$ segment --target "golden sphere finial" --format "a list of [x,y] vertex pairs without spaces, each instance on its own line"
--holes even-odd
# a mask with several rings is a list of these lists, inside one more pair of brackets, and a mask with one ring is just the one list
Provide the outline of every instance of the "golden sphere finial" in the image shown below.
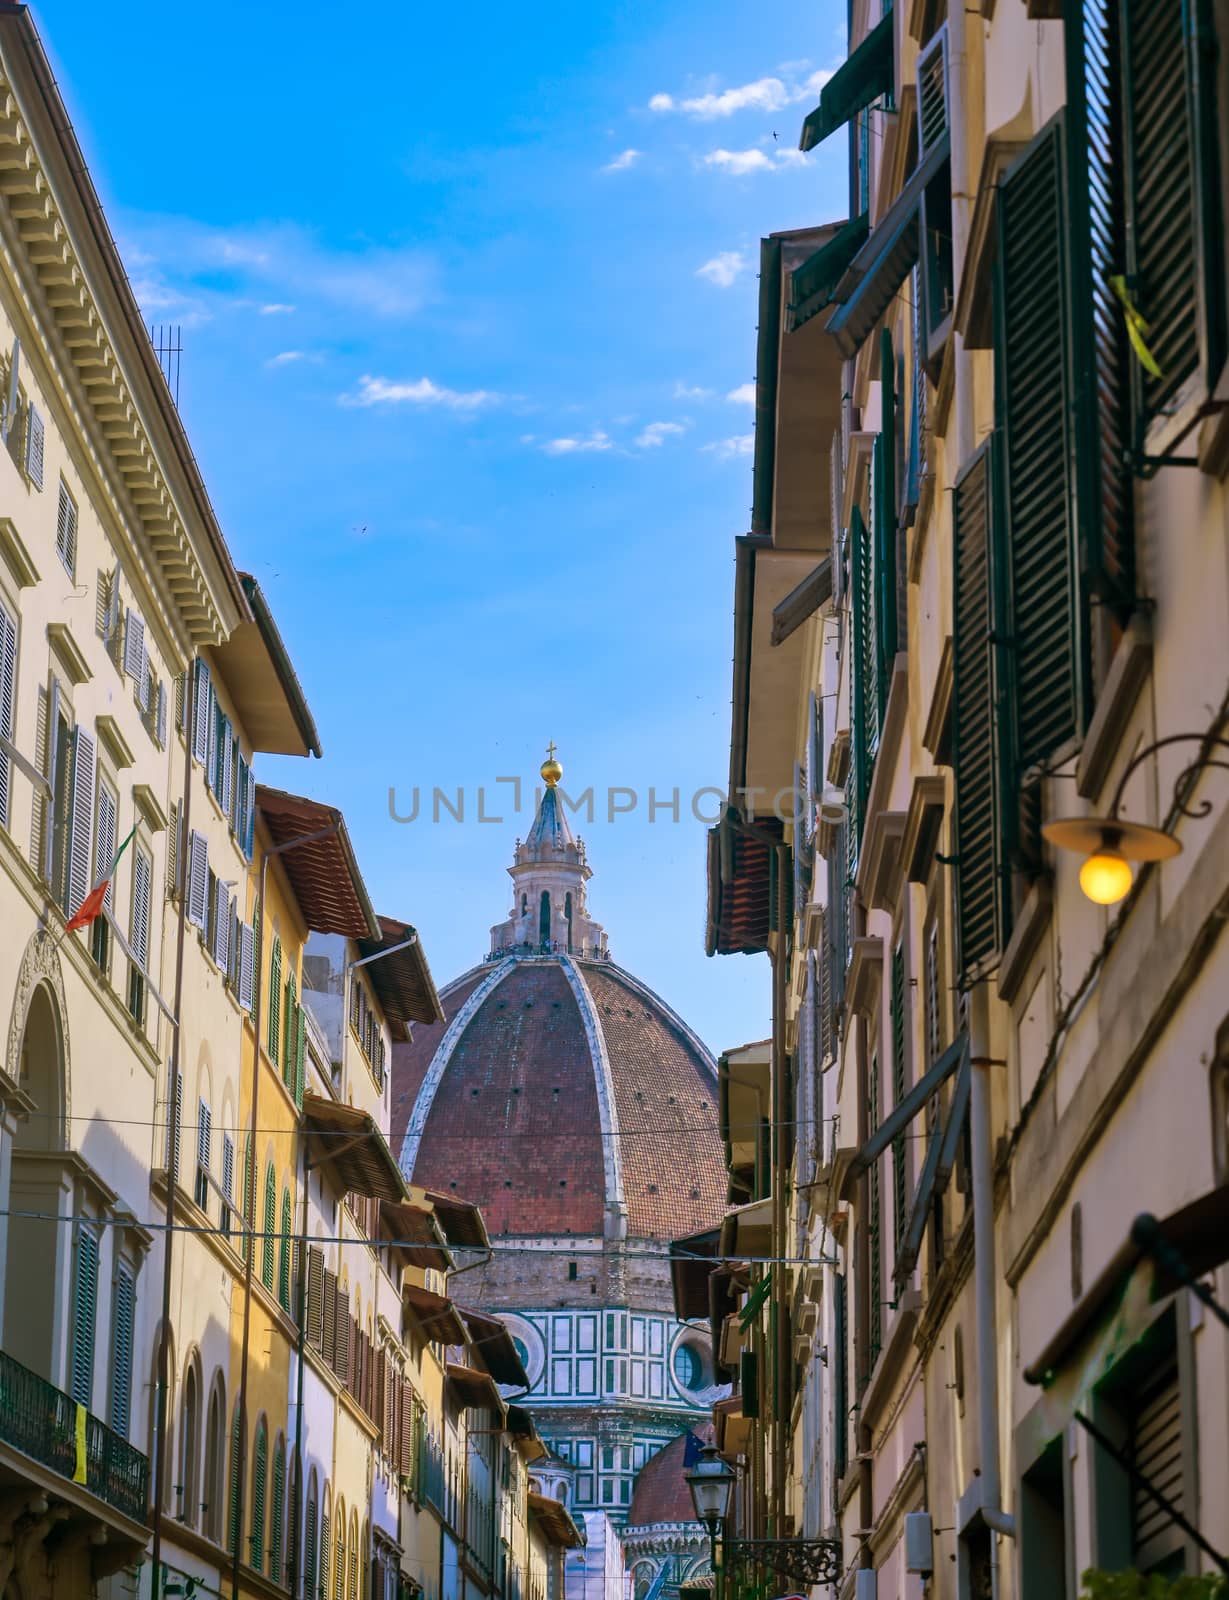
[[548,788],[553,788],[560,780],[563,774],[563,769],[556,757],[556,746],[553,740],[548,744],[547,757],[540,769],[541,776]]

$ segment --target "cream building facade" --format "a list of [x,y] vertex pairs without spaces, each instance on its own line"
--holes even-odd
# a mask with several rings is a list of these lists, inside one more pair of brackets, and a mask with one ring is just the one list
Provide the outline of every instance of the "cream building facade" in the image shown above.
[[[710,949],[769,953],[774,969],[773,1037],[766,1052],[732,1052],[723,1066],[734,1210],[718,1253],[776,1256],[778,1266],[715,1272],[714,1331],[741,1391],[717,1416],[718,1438],[739,1469],[740,1532],[789,1540],[800,1586],[809,1559],[846,1595],[1078,1595],[1087,1568],[1165,1575],[1220,1571],[1229,1543],[1227,1504],[1225,1059],[1229,794],[1224,774],[1229,647],[1229,532],[1224,480],[1226,79],[1224,18],[1210,6],[854,4],[850,56],[803,127],[804,148],[851,131],[851,221],[764,242],[753,531],[738,543],[730,812],[710,843]],[[763,1120],[767,1150],[747,1192],[746,1134]],[[696,1269],[679,1260],[675,1291],[698,1311]],[[752,1225],[768,1217],[771,1249],[757,1253]]]

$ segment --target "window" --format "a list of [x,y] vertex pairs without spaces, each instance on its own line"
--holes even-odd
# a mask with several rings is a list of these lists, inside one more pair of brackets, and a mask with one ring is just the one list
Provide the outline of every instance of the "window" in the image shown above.
[[[4,605],[0,603],[0,734],[11,741],[14,737],[17,651],[17,623]],[[11,823],[12,768],[10,758],[0,749],[0,826],[8,828]]]
[[134,849],[131,916],[130,921],[130,943],[136,961],[130,963],[128,1005],[130,1013],[139,1024],[144,1025],[145,1018],[146,984],[145,974],[148,970],[150,951],[152,858],[139,843]]
[[281,1037],[282,967],[282,944],[279,936],[275,935],[273,940],[270,977],[268,1027],[267,1034],[267,1050],[270,1060],[276,1063],[279,1059],[279,1045]]
[[197,1206],[208,1214],[210,1198],[211,1136],[211,1111],[209,1105],[202,1098],[198,1108],[198,1135],[197,1166],[194,1190],[194,1196]]
[[[118,839],[118,796],[116,791],[100,772],[98,777],[95,830],[94,877],[95,881],[113,869]],[[91,950],[93,958],[102,972],[109,972],[111,951],[111,931],[106,916],[99,915],[91,926]],[[114,912],[114,882],[108,884],[103,904],[107,912]]]
[[204,835],[193,829],[188,836],[188,878],[187,889],[188,897],[187,920],[203,932],[206,930],[208,917],[209,887],[208,842]]
[[78,1221],[74,1268],[72,1336],[70,1362],[70,1393],[73,1399],[88,1409],[92,1405],[99,1262],[99,1247],[97,1234],[89,1224]]
[[[76,503],[62,479],[59,486],[59,496],[57,516],[56,547],[58,556],[69,576],[75,579],[75,568],[77,549],[78,512]],[[40,461],[40,487],[41,483],[41,465]]]
[[143,619],[137,610],[130,606],[126,612],[124,639],[123,665],[125,676],[132,679],[134,698],[143,712],[148,708],[149,680],[149,667],[145,626]]
[[[936,379],[944,345],[951,326],[954,298],[952,240],[951,165],[947,157],[922,193],[919,221],[921,244],[920,257],[925,359]],[[947,28],[944,24],[919,54],[917,68],[917,127],[919,160],[949,138]]]
[[266,1505],[268,1461],[268,1439],[266,1422],[262,1416],[257,1425],[253,1456],[250,1555],[251,1565],[256,1572],[264,1572],[265,1555]]
[[317,1589],[319,1569],[317,1483],[314,1471],[309,1481],[306,1505],[304,1550],[305,1600],[317,1600]]
[[261,1280],[266,1290],[272,1293],[274,1289],[275,1236],[277,1224],[277,1198],[276,1177],[272,1161],[267,1166],[265,1192],[261,1266]]
[[193,1527],[197,1526],[199,1509],[198,1467],[200,1416],[200,1395],[197,1371],[194,1364],[189,1364],[184,1381],[179,1448],[179,1466],[177,1490],[180,1499],[179,1512],[181,1520]]
[[271,1490],[272,1494],[270,1521],[269,1575],[277,1583],[282,1582],[284,1497],[285,1487],[285,1454],[283,1442],[279,1435],[274,1452]]
[[131,1402],[135,1320],[135,1283],[131,1268],[121,1263],[117,1269],[113,1289],[111,1367],[111,1383],[109,1407],[110,1426],[121,1438],[128,1439],[131,1422]]
[[289,1188],[284,1188],[282,1197],[280,1246],[278,1278],[278,1298],[283,1310],[291,1314],[291,1198]]
[[225,1400],[220,1376],[215,1379],[210,1397],[206,1426],[204,1468],[201,1509],[205,1534],[216,1542],[220,1541],[222,1534],[222,1513],[224,1502],[224,1477],[226,1462],[224,1432]]
[[231,1135],[224,1132],[222,1146],[222,1191],[225,1198],[221,1207],[220,1220],[220,1230],[224,1236],[229,1238],[231,1232],[232,1214],[230,1203],[233,1193],[234,1171],[234,1147]]
[[681,1344],[676,1347],[673,1359],[673,1371],[678,1384],[684,1389],[693,1390],[699,1387],[703,1380],[703,1367],[698,1352],[689,1344]]
[[240,1528],[239,1475],[240,1436],[240,1414],[237,1402],[233,1414],[231,1434],[229,1469],[229,1491],[228,1548],[233,1556],[239,1546]]

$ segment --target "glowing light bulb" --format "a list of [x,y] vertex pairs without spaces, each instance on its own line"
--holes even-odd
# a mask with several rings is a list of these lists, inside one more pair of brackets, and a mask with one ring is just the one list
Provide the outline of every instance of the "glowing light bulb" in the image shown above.
[[1088,857],[1081,868],[1079,878],[1082,890],[1089,899],[1098,905],[1112,905],[1123,899],[1130,889],[1133,881],[1130,865],[1119,851],[1111,847],[1104,846],[1095,853]]

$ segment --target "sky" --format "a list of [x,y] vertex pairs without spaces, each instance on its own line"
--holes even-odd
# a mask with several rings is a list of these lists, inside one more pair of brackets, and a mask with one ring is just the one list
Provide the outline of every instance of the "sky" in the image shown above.
[[[512,844],[528,827],[546,741],[556,741],[570,796],[595,795],[572,821],[589,846],[591,914],[606,926],[615,960],[652,985],[716,1051],[769,1032],[767,957],[705,957],[705,825],[691,814],[728,775],[734,536],[748,528],[759,239],[766,233],[839,219],[846,213],[846,150],[839,136],[806,158],[796,150],[802,120],[844,52],[844,5],[822,0],[794,9],[723,0],[500,4],[248,5],[229,13],[130,0],[117,27],[114,8],[64,0],[34,10],[123,257],[149,321],[181,328],[180,408],[237,566],[254,573],[267,594],[321,732],[323,761],[260,757],[260,779],[342,807],[376,908],[417,925],[438,985],[479,961],[510,906]],[[431,800],[436,787],[464,806],[463,822]]]

